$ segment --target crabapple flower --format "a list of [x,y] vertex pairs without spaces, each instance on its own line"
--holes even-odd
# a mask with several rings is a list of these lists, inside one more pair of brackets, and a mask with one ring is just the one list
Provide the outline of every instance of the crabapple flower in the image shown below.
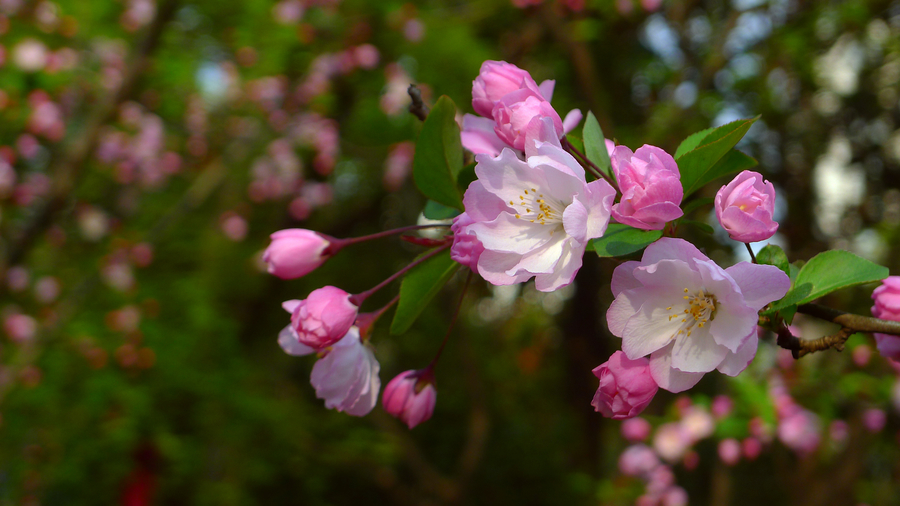
[[330,243],[326,238],[315,232],[303,229],[284,229],[271,234],[272,242],[263,254],[263,259],[268,265],[268,272],[284,279],[292,279],[302,277],[322,265],[331,256],[326,252]]
[[564,133],[562,121],[558,114],[549,103],[537,92],[527,89],[521,89],[504,96],[494,104],[492,116],[496,124],[494,130],[500,140],[518,150],[523,150],[525,146],[525,137],[526,129],[533,119],[546,117],[551,119],[558,137]]
[[747,243],[760,241],[770,238],[777,230],[779,225],[772,219],[774,211],[775,199],[775,191],[772,183],[765,181],[762,175],[756,172],[745,170],[718,191],[715,197],[715,210],[718,221],[734,240]]
[[[469,185],[464,197],[465,213],[475,222],[467,227],[485,247],[477,261],[477,272],[489,282],[498,286],[522,282],[534,276],[536,288],[541,291],[551,291],[571,283],[582,264],[582,258],[588,241],[603,235],[607,227],[615,191],[605,180],[586,182],[583,168],[561,148],[557,139],[551,134],[548,142],[533,139],[527,162],[520,160],[512,150],[506,149],[497,157],[478,155],[475,171],[478,179]],[[544,118],[542,132],[553,132],[550,120]]]
[[629,360],[622,351],[617,351],[610,356],[608,361],[595,368],[592,372],[600,381],[600,385],[594,396],[592,403],[596,411],[602,413],[606,417],[617,419],[626,419],[635,417],[646,408],[658,390],[658,386],[651,376],[648,359],[640,357],[636,360]]
[[680,180],[680,173],[674,158],[663,150],[655,146],[645,145],[633,152],[624,145],[613,148],[610,158],[612,168],[622,194],[621,201],[612,208],[612,217],[620,223],[644,230],[662,230],[666,223],[683,216],[680,206],[683,196],[683,190]]
[[291,320],[291,325],[296,333],[299,342],[316,350],[320,350],[337,342],[343,338],[355,321],[358,311],[358,307],[350,301],[351,295],[341,289],[331,286],[326,286],[311,292],[306,300],[291,300],[283,303],[283,307],[292,313]]
[[[900,276],[890,276],[882,281],[882,285],[873,290],[872,298],[875,305],[870,309],[874,317],[894,321],[900,321]],[[900,362],[900,336],[876,333],[874,335],[879,352],[883,355]]]
[[476,236],[468,231],[468,226],[474,223],[467,213],[463,213],[454,218],[451,228],[453,235],[453,241],[450,252],[451,259],[473,270],[477,270],[477,263],[480,256],[484,250],[483,246]]
[[382,398],[382,404],[385,411],[391,415],[400,419],[411,429],[417,425],[431,418],[436,402],[436,390],[428,373],[422,374],[414,370],[410,370],[402,373],[391,380],[385,388]]
[[[541,95],[541,90],[528,72],[512,64],[502,61],[493,61],[489,60],[482,63],[478,77],[473,81],[472,100],[473,110],[482,116],[490,117],[495,103],[508,94],[523,89],[528,89]],[[549,86],[551,96],[554,82],[546,81],[541,87]]]
[[341,339],[324,351],[324,355],[314,365],[311,374],[311,383],[315,390],[317,398],[323,399],[327,408],[347,413],[354,416],[363,416],[369,413],[376,404],[380,386],[379,372],[380,366],[371,349],[361,341],[358,329],[352,326]]
[[650,374],[661,388],[678,393],[694,386],[705,373],[717,369],[724,374],[735,376],[745,369],[756,353],[758,311],[767,304],[784,296],[790,286],[789,277],[776,267],[742,262],[723,270],[688,242],[681,239],[664,237],[646,248],[641,261],[625,262],[616,268],[612,276],[611,286],[615,299],[606,313],[610,332],[622,338],[622,348],[626,356],[633,360],[650,354]]

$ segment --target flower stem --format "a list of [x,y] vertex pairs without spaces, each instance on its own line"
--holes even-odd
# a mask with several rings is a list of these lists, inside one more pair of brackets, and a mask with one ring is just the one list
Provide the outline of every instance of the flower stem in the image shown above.
[[744,243],[748,251],[752,261],[752,263],[756,264],[757,260],[752,248],[749,243]]
[[374,287],[368,290],[350,297],[350,302],[359,307],[367,298],[395,280],[411,269],[450,247],[452,243],[447,242],[424,255],[389,277]]
[[372,328],[377,320],[392,306],[399,301],[399,294],[384,306],[378,310],[373,312],[360,314],[357,318],[356,324],[359,329],[361,339],[366,339],[370,333]]
[[449,227],[449,224],[442,223],[440,224],[415,225],[397,228],[368,235],[352,238],[346,238],[340,239],[322,235],[328,239],[330,243],[326,252],[331,255],[335,254],[343,247],[358,243],[399,234],[410,231],[430,228],[443,227]]
[[456,322],[465,296],[472,277],[472,271],[470,270],[468,274],[458,302],[447,331],[436,355],[428,366],[424,370],[429,372],[433,370],[442,353],[449,338],[451,332]]
[[615,181],[604,173],[598,166],[591,161],[582,153],[570,143],[566,137],[562,137],[561,140],[561,144],[563,148],[578,159],[579,159],[582,164],[587,166],[590,171],[597,176],[605,180],[615,189],[617,193],[621,193]]

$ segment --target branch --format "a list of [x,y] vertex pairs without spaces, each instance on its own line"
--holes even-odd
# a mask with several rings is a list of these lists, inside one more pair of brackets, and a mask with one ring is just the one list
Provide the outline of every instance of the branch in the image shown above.
[[430,109],[424,103],[420,91],[415,84],[410,84],[407,91],[411,98],[412,102],[408,110],[420,120],[424,122],[427,117]]
[[803,304],[798,307],[797,312],[811,316],[840,325],[841,329],[837,333],[810,340],[805,340],[792,335],[786,325],[777,330],[777,344],[783,348],[791,350],[795,360],[808,354],[833,348],[842,351],[847,340],[852,334],[858,332],[881,333],[895,335],[900,335],[900,322],[886,320],[849,313],[817,304]]

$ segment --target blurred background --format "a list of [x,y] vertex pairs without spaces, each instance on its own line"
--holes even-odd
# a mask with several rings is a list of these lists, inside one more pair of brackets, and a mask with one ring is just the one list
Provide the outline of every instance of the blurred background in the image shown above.
[[[547,295],[525,286],[496,288],[474,282],[437,373],[438,403],[433,419],[411,431],[378,408],[361,419],[325,409],[308,382],[314,357],[287,357],[275,342],[289,318],[279,304],[329,283],[355,293],[369,288],[407,263],[421,249],[393,238],[352,247],[303,279],[285,282],[266,274],[261,255],[273,230],[301,226],[345,238],[416,223],[424,201],[408,176],[420,122],[408,112],[407,85],[417,83],[429,104],[446,93],[463,112],[471,112],[471,83],[484,59],[506,60],[530,71],[536,80],[556,79],[555,108],[563,114],[574,107],[595,112],[607,136],[634,149],[647,142],[671,151],[691,132],[762,114],[739,148],[757,159],[779,194],[779,243],[794,261],[830,248],[843,248],[900,271],[900,1],[828,1],[499,0],[406,2],[391,0],[0,0],[0,401],[0,505],[507,504],[900,505],[900,391],[896,368],[876,352],[870,335],[854,335],[843,353],[828,351],[795,361],[766,335],[752,367],[736,379],[709,373],[695,389],[678,396],[662,391],[637,423],[605,420],[589,404],[598,382],[590,372],[621,345],[604,327],[613,261],[587,257],[575,285]],[[384,383],[401,371],[427,366],[446,331],[464,276],[456,276],[406,335],[392,337],[383,321],[372,336]],[[742,245],[689,226],[680,231],[724,266],[747,258]],[[872,285],[837,292],[823,303],[868,315]],[[796,319],[797,333],[814,339],[834,330],[815,321]],[[690,213],[693,220],[715,224],[708,207]],[[391,299],[390,290],[371,298],[372,310]],[[701,191],[711,197],[723,180]]]

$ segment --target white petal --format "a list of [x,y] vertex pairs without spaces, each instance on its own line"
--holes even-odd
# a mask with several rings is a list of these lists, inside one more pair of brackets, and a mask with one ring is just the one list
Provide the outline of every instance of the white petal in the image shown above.
[[571,283],[582,265],[582,260],[584,253],[584,244],[569,239],[564,243],[563,252],[551,273],[539,274],[535,276],[535,286],[537,290],[544,292],[550,292],[567,285]]
[[684,372],[694,372],[705,373],[713,370],[722,362],[729,350],[724,346],[717,344],[706,328],[700,328],[695,325],[690,336],[683,333],[676,337],[672,353],[672,366]]
[[770,302],[781,299],[787,292],[790,287],[790,280],[787,275],[775,266],[767,265],[758,265],[747,262],[742,262],[724,270],[735,280],[739,287],[747,304],[757,311]]
[[709,331],[716,342],[726,347],[733,352],[737,351],[744,341],[745,336],[755,331],[758,321],[757,311],[743,304],[740,294],[735,293],[724,299],[717,300],[717,309],[715,317],[709,324]]
[[293,329],[292,325],[288,325],[278,334],[278,343],[287,354],[294,356],[302,356],[314,353],[316,350],[299,342],[297,332]]
[[651,375],[659,387],[674,393],[682,392],[694,386],[703,377],[704,373],[694,373],[684,372],[674,368],[671,365],[671,358],[672,344],[670,346],[653,353],[650,359],[650,365]]
[[739,348],[737,352],[729,352],[717,369],[724,374],[731,376],[736,376],[746,368],[756,355],[759,340],[754,329],[754,333],[747,337],[743,345]]
[[611,281],[611,288],[615,298],[623,291],[644,286],[634,277],[634,271],[641,263],[637,261],[629,261],[623,263],[616,267],[613,273]]
[[[630,296],[643,295],[645,300],[640,309],[629,319],[622,332],[623,341],[622,349],[630,359],[634,360],[647,355],[668,345],[681,325],[680,319],[676,318],[670,320],[669,316],[673,310],[667,310],[665,306],[660,306],[659,296],[652,296],[651,289],[645,288],[640,288],[627,292]],[[618,297],[623,297],[624,293]],[[631,304],[639,302],[637,300]],[[677,311],[677,307],[673,309]]]
[[[469,226],[469,231],[481,241],[486,250],[515,253],[522,255],[532,252],[554,240],[552,231],[559,228],[538,223],[533,223],[525,219],[519,219],[508,213],[502,213],[493,221],[475,223]],[[557,236],[565,235],[561,231],[557,230]]]

